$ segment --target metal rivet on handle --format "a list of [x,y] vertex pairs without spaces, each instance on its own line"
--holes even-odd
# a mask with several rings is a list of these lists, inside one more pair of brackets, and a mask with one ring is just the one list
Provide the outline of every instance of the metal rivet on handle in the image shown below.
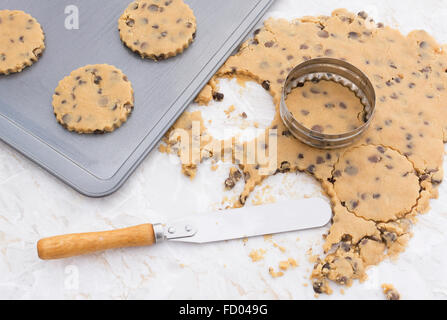
[[185,231],[190,232],[194,229],[189,225],[186,225],[185,227]]
[[173,234],[176,232],[175,228],[173,227],[169,227],[168,229],[168,233]]

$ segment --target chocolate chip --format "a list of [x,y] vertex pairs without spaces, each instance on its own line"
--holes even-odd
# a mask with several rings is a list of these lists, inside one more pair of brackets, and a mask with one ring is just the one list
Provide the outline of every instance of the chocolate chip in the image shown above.
[[382,195],[378,193],[374,193],[376,194],[373,194],[373,199],[379,199],[381,196]]
[[288,130],[284,130],[282,133],[282,135],[288,137],[292,135],[290,131]]
[[162,38],[163,37],[166,37],[168,33],[169,32],[165,31],[160,34]]
[[382,235],[382,237],[388,245],[392,244],[393,242],[397,240],[397,236],[396,233],[392,232],[385,231]]
[[336,106],[332,103],[326,103],[325,106],[325,108],[331,109],[335,107]]
[[343,109],[347,109],[347,106],[344,102],[340,102],[339,105],[339,107]]
[[148,6],[148,10],[154,12],[160,11],[158,10],[160,9],[157,5],[153,4],[150,4],[152,5]]
[[328,56],[332,56],[334,52],[333,51],[332,49],[327,49],[324,51],[324,55]]
[[6,55],[4,53],[0,53],[0,61],[5,61],[6,59]]
[[268,48],[269,48],[273,47],[274,43],[273,41],[269,41],[265,43],[264,42],[264,46]]
[[97,86],[98,85],[99,85],[102,80],[102,77],[97,75],[96,77],[95,75],[94,82]]
[[283,172],[289,172],[291,168],[290,163],[287,161],[283,161],[280,166],[280,171]]
[[421,41],[419,45],[419,47],[424,49],[428,47],[428,46],[427,42],[423,41]]
[[308,166],[306,170],[310,173],[313,174],[315,171],[315,165],[311,164],[313,165]]
[[159,29],[159,25],[153,25],[152,28],[155,29]]
[[353,39],[358,39],[360,35],[359,33],[355,32],[349,32],[348,34],[348,38]]
[[144,50],[148,48],[148,43],[147,42],[143,42],[140,44],[140,48]]
[[62,120],[65,124],[69,124],[67,123],[71,122],[72,117],[70,116],[72,115],[66,114],[64,115],[63,115]]
[[133,19],[129,19],[126,21],[126,25],[130,27],[133,27],[135,24],[135,20]]
[[298,154],[298,159],[303,159],[304,157],[305,156],[301,153]]
[[265,90],[269,91],[270,89],[270,81],[268,80],[266,80],[262,82],[262,86]]
[[395,100],[398,99],[398,95],[394,92],[390,95],[390,98]]
[[132,110],[133,106],[131,103],[128,103],[124,104],[123,108],[127,111],[128,111]]
[[235,186],[235,182],[232,178],[228,178],[226,179],[224,184],[226,189],[229,190],[233,189]]
[[387,164],[385,167],[390,170],[394,168],[392,165]]
[[323,292],[322,288],[323,286],[323,282],[319,280],[314,280],[313,283],[313,288],[314,292],[318,294],[322,294]]
[[374,155],[369,157],[368,156],[368,160],[373,163],[377,163],[381,161],[381,157],[377,156],[378,155]]
[[408,86],[410,89],[411,89],[415,87],[415,83],[411,82],[413,83],[409,83]]
[[366,12],[364,11],[360,11],[358,14],[358,16],[362,18],[362,19],[366,19],[368,16]]
[[318,31],[317,35],[322,38],[327,38],[329,37],[329,33],[325,30],[322,30]]
[[192,28],[193,24],[190,22],[188,22],[185,24],[188,29]]
[[301,50],[305,50],[309,48],[307,44],[301,44],[300,47]]
[[309,113],[309,111],[307,110],[301,110],[301,114],[305,116],[307,116]]
[[20,42],[24,43],[24,36],[20,36],[19,39]]
[[311,130],[317,132],[322,133],[324,130],[322,126],[320,125],[315,125],[311,127]]
[[259,34],[261,30],[262,29],[256,29],[253,33],[255,36]]
[[311,93],[316,94],[320,94],[320,90],[318,88],[312,87],[311,86],[310,91]]
[[222,101],[224,98],[224,94],[218,92],[214,92],[216,93],[213,93],[213,99],[216,101]]
[[355,200],[350,202],[351,204],[351,208],[354,209],[358,207],[359,203],[359,202],[358,200]]
[[318,156],[316,159],[316,163],[319,164],[321,164],[325,162],[326,161],[322,158],[324,157]]

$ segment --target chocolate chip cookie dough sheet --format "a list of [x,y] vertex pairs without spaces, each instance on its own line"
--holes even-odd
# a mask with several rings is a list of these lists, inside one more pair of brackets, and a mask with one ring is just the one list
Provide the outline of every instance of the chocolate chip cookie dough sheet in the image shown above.
[[181,0],[137,0],[129,5],[118,21],[120,36],[125,45],[138,54],[143,58],[148,58],[156,60],[161,60],[178,55],[184,51],[194,40],[196,33],[196,19],[192,10]]
[[61,80],[53,96],[53,103],[54,113],[58,122],[63,126],[70,131],[75,131],[79,133],[95,133],[110,132],[121,126],[126,121],[132,110],[134,105],[133,89],[127,77],[122,71],[111,65],[102,64],[100,65],[90,65],[82,67],[74,71],[68,76]]
[[[331,16],[307,17],[290,21],[282,19],[268,19],[252,38],[243,43],[238,53],[230,57],[199,96],[201,102],[210,101],[218,89],[216,79],[223,77],[250,77],[273,95],[276,113],[270,128],[277,130],[277,169],[271,173],[301,171],[311,174],[318,180],[331,201],[333,212],[333,223],[323,246],[326,255],[316,262],[312,276],[315,293],[330,293],[329,280],[342,285],[350,285],[354,279],[365,280],[366,268],[403,251],[411,235],[411,226],[417,214],[425,212],[429,209],[429,199],[437,196],[436,187],[443,180],[442,168],[444,151],[443,142],[447,140],[447,52],[424,31],[415,31],[404,37],[399,31],[375,22],[363,12],[353,14],[343,9],[333,11]],[[371,81],[377,94],[376,114],[369,128],[354,146],[336,150],[321,150],[310,147],[296,140],[283,124],[279,114],[279,103],[285,79],[290,71],[301,62],[317,57],[329,57],[344,60],[359,68]],[[243,162],[239,164],[244,173],[245,187],[235,206],[244,206],[252,190],[267,177],[259,172],[259,164],[248,164]],[[322,108],[322,101],[313,99],[309,106],[313,108]],[[330,110],[340,111],[330,105]],[[337,121],[341,127],[347,124]]]
[[0,10],[0,74],[8,74],[22,71],[26,67],[31,65],[38,60],[45,48],[44,40],[45,36],[39,23],[30,15],[22,11]]

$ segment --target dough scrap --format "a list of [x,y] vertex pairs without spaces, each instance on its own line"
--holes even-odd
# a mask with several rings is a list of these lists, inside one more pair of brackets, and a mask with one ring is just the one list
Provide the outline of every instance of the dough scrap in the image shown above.
[[16,10],[0,10],[0,75],[3,74],[7,75],[12,73],[21,72],[25,67],[30,66],[39,59],[45,48],[44,38],[45,38],[42,28],[35,18],[25,12]]
[[[232,157],[243,172],[245,187],[234,207],[243,206],[251,192],[271,173],[300,171],[307,172],[320,182],[324,191],[330,197],[333,213],[333,223],[325,239],[324,250],[325,256],[317,260],[312,275],[315,293],[331,293],[330,281],[349,286],[354,279],[365,280],[368,266],[375,265],[387,257],[395,257],[404,250],[411,236],[411,226],[417,214],[425,212],[429,209],[429,199],[437,196],[436,186],[442,183],[444,144],[447,140],[447,52],[425,31],[414,31],[404,37],[399,31],[372,21],[364,12],[353,14],[344,9],[337,9],[330,16],[308,17],[291,21],[271,18],[265,21],[263,27],[255,31],[254,36],[242,44],[238,53],[230,57],[212,79],[213,84],[221,77],[249,78],[257,82],[272,95],[277,111],[269,128],[277,130],[277,168],[268,174],[260,174],[261,164],[247,164],[244,159]],[[366,74],[375,88],[377,99],[375,116],[370,127],[354,145],[346,148],[328,151],[312,148],[296,140],[282,123],[279,113],[279,104],[285,78],[292,68],[304,61],[319,57],[330,57],[344,60],[356,66]],[[211,99],[218,90],[217,86],[210,85],[202,94],[202,98]],[[258,142],[269,135],[268,129],[264,136],[257,137]],[[375,187],[375,179],[378,174],[381,182]],[[355,165],[356,169],[349,168],[347,160]],[[270,146],[264,143],[267,150]]]
[[118,22],[120,37],[124,44],[143,58],[148,58],[156,60],[163,60],[177,55],[184,51],[191,44],[195,38],[196,32],[196,19],[192,10],[181,0],[138,0],[131,3],[126,9],[120,18]]
[[400,295],[398,291],[396,290],[392,284],[382,284],[382,289],[385,296],[387,300],[400,300]]
[[94,133],[111,132],[122,125],[126,121],[132,110],[134,105],[133,89],[129,80],[120,70],[113,66],[103,64],[99,65],[87,65],[76,70],[59,82],[58,86],[55,90],[53,97],[53,108],[57,121],[69,131],[75,131],[79,133]]
[[301,86],[294,88],[288,95],[285,101],[289,110],[298,122],[311,130],[327,134],[340,134],[349,132],[361,126],[364,122],[364,107],[358,97],[349,89],[340,84],[333,81],[321,80],[318,83],[307,81]]

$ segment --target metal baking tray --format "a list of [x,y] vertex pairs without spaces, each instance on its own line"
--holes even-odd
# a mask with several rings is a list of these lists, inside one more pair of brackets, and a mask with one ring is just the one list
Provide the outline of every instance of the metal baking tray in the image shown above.
[[[0,77],[0,138],[84,195],[98,197],[109,195],[121,186],[195,97],[201,89],[257,23],[274,0],[188,0],[184,1],[194,10],[198,23],[196,40],[182,55],[162,61],[143,60],[124,46],[120,40],[117,25],[118,19],[131,0],[1,0],[0,9],[23,10],[35,17],[42,26],[46,36],[46,50],[38,62],[20,73]],[[51,103],[53,93],[59,81],[72,71],[84,65],[101,63],[115,65],[127,75],[135,92],[135,107],[128,121],[118,130],[108,134],[82,135],[66,131],[55,119]],[[65,7],[75,5],[79,10],[79,30],[69,30],[65,29]]]

